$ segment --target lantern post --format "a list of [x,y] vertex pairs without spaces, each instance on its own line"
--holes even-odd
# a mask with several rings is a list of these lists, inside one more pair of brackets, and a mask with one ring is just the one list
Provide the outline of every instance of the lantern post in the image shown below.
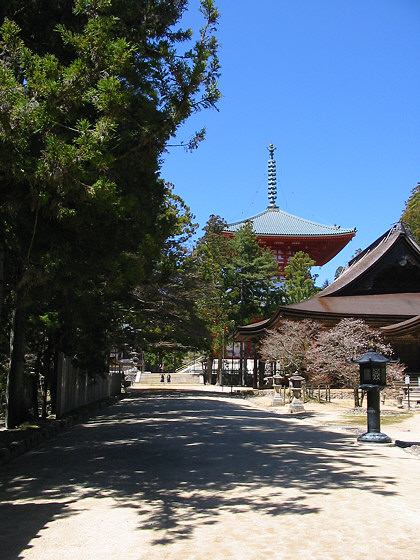
[[380,432],[380,390],[384,389],[386,385],[386,363],[393,361],[370,348],[365,354],[358,359],[350,361],[359,364],[360,370],[360,383],[359,387],[367,392],[367,432],[357,438],[358,441],[372,443],[391,443],[392,441],[390,437]]

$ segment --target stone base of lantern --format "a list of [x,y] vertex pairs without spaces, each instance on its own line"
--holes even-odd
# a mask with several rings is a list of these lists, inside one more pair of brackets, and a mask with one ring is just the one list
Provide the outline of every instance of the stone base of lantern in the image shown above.
[[392,441],[390,437],[385,434],[378,432],[367,432],[357,438],[357,441],[363,443],[376,443],[383,444],[392,443]]
[[289,406],[289,412],[292,413],[298,412],[305,411],[302,401],[295,397],[294,397],[292,401]]
[[275,392],[272,399],[272,405],[284,405],[284,400],[280,393]]

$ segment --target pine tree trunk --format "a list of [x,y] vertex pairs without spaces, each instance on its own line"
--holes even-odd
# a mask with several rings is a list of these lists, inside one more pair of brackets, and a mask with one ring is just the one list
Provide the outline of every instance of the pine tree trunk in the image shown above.
[[265,362],[261,360],[260,359],[258,367],[259,371],[259,387],[261,390],[264,386],[265,365]]
[[26,311],[24,307],[22,295],[19,288],[16,293],[16,300],[10,339],[10,362],[7,381],[6,398],[6,427],[9,429],[17,427],[23,422],[28,419],[28,413],[25,402],[24,371],[24,349],[25,339]]
[[35,419],[39,419],[39,411],[38,392],[39,376],[38,372],[30,374],[30,379],[31,398],[32,402],[32,414]]
[[45,376],[44,379],[44,384],[42,398],[42,419],[46,419],[47,417],[47,404],[48,388],[49,390],[48,384],[48,380]]
[[243,383],[243,371],[244,367],[243,358],[243,344],[241,341],[239,344],[239,376],[238,383],[240,387]]

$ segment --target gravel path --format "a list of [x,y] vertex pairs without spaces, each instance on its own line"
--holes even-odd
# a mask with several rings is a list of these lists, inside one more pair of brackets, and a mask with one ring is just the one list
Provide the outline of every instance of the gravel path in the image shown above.
[[[100,415],[63,432],[0,469],[0,553],[2,560],[91,560],[144,560],[237,559],[362,560],[416,560],[420,557],[418,531],[420,517],[419,496],[419,457],[397,447],[360,445],[346,427],[334,426],[335,418],[320,410],[293,416],[269,409],[262,402],[188,393],[134,393],[106,410]],[[420,441],[418,414],[407,423],[384,429],[390,437]]]

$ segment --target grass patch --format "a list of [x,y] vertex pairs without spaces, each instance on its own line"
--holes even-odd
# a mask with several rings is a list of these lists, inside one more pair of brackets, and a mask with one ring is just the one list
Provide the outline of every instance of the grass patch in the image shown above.
[[[388,425],[397,424],[402,422],[413,417],[413,413],[407,413],[397,414],[399,413],[387,415],[382,414],[380,419],[381,425]],[[349,424],[359,426],[365,426],[367,422],[367,414],[363,415],[343,415],[342,418]]]

